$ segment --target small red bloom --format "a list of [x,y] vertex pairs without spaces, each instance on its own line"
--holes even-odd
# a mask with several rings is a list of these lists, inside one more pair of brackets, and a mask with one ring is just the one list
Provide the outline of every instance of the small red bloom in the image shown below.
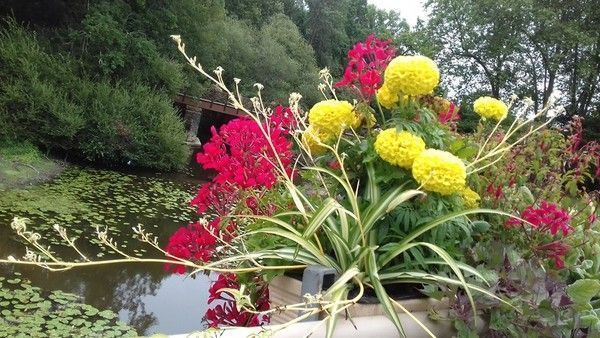
[[556,268],[560,269],[564,268],[564,257],[568,252],[570,248],[567,244],[564,244],[559,240],[550,243],[538,246],[535,249],[538,253],[554,260]]
[[[569,224],[570,220],[570,216],[566,210],[560,208],[555,204],[542,200],[539,207],[531,206],[527,207],[521,214],[521,218],[530,223],[533,229],[540,235],[548,233],[554,236],[561,230],[563,236],[567,236],[571,229]],[[533,250],[544,256],[553,259],[556,267],[561,270],[564,266],[564,257],[567,253],[570,247],[559,240],[555,240],[549,243],[537,245],[534,245]],[[521,226],[522,224],[520,220],[511,217],[506,223],[507,226]],[[547,236],[537,237],[533,238],[542,238],[542,240],[547,240]]]
[[[211,259],[217,243],[217,239],[220,235],[220,219],[217,218],[207,224],[203,224],[198,222],[189,224],[188,226],[179,228],[169,239],[166,250],[170,255],[187,260],[208,262]],[[173,268],[173,272],[180,274],[184,274],[186,270],[184,265],[177,265]],[[165,269],[169,269],[172,265],[166,264]]]
[[[213,283],[209,289],[209,297],[208,304],[215,302],[219,303],[207,310],[204,317],[210,327],[231,326],[238,326],[243,327],[254,326],[258,326],[265,323],[269,323],[270,319],[268,315],[254,314],[243,309],[238,310],[236,302],[232,294],[223,289],[240,289],[240,285],[237,281],[237,277],[233,274],[220,274],[217,280]],[[268,287],[264,285],[259,287],[253,296],[255,305],[257,311],[265,311],[270,308],[269,299]]]
[[588,220],[590,229],[591,228],[597,219],[597,216],[595,212],[593,212],[589,215]]
[[204,183],[199,189],[197,195],[191,200],[190,204],[197,207],[198,214],[202,214],[208,211],[219,216],[223,216],[227,215],[233,205],[237,202],[239,187],[229,184],[219,184],[210,182],[212,183]]
[[556,204],[550,203],[545,200],[541,202],[539,209],[532,206],[525,209],[521,215],[523,219],[533,224],[534,228],[538,228],[542,231],[550,231],[551,235],[555,235],[560,229],[565,237],[568,234],[571,228],[569,224],[570,220],[570,216],[567,211],[559,208]]
[[395,49],[391,45],[391,40],[384,41],[377,38],[371,33],[364,42],[357,43],[348,53],[348,64],[344,72],[343,78],[334,85],[337,87],[348,87],[357,89],[366,101],[370,101],[381,85],[381,75],[395,54]]
[[496,200],[498,200],[504,197],[503,189],[501,185],[498,185],[497,187],[492,183],[490,183],[487,188],[486,191]]
[[454,123],[460,121],[461,118],[456,105],[452,102],[451,101],[448,110],[444,112],[440,112],[438,115],[438,119],[440,123],[446,125]]
[[337,170],[341,168],[341,167],[340,163],[336,160],[332,160],[332,161],[328,163],[328,167],[332,169]]

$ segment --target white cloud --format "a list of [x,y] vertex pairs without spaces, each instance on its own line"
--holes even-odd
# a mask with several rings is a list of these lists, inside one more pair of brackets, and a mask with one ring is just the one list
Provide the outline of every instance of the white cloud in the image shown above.
[[417,23],[417,18],[426,19],[427,15],[424,8],[424,4],[425,0],[368,0],[368,3],[373,4],[377,7],[383,9],[399,11],[401,16],[406,19],[409,25],[413,26]]

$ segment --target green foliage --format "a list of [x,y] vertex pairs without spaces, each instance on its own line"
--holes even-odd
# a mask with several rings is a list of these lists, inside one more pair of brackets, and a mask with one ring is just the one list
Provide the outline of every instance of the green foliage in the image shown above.
[[[230,16],[247,22],[256,27],[260,27],[263,23],[268,21],[272,16],[284,13],[284,1],[278,0],[257,0],[253,1],[243,0],[225,0],[225,8]],[[291,1],[285,1],[289,3]]]
[[0,158],[7,161],[16,161],[24,163],[33,163],[39,161],[43,157],[39,150],[34,146],[28,143],[23,143],[21,144],[4,144],[0,145]]
[[567,293],[573,302],[577,304],[584,304],[588,303],[595,297],[600,293],[600,281],[593,279],[580,279],[575,282],[567,288]]
[[70,43],[82,46],[78,56],[80,62],[86,74],[96,74],[102,78],[107,78],[117,81],[139,82],[156,89],[161,89],[171,96],[176,94],[184,85],[182,66],[175,63],[159,53],[158,46],[141,31],[131,31],[128,16],[131,9],[124,4],[103,2],[89,12],[82,23],[82,29],[70,31]]
[[[283,12],[296,12],[295,17],[302,16],[303,7],[292,1],[275,1],[271,4],[247,2],[195,1],[146,1],[106,0],[95,2],[83,11],[79,7],[71,9],[81,20],[80,24],[70,23],[50,32],[35,25],[38,37],[9,20],[2,31],[2,50],[0,58],[5,67],[0,71],[0,77],[4,79],[0,90],[0,138],[29,141],[44,148],[68,153],[92,161],[115,165],[125,164],[169,170],[179,168],[185,163],[187,155],[183,142],[185,137],[180,122],[170,105],[171,97],[181,91],[200,96],[209,86],[189,72],[183,72],[183,64],[172,60],[178,53],[168,35],[181,34],[192,45],[191,50],[209,70],[223,65],[227,81],[232,82],[234,77],[242,78],[241,93],[253,97],[255,90],[252,85],[257,82],[267,85],[263,93],[266,102],[286,103],[289,92],[301,92],[310,106],[320,97],[316,85],[318,73],[314,52],[296,25]],[[38,13],[27,6],[15,4],[10,5],[19,10],[19,20],[43,23]],[[59,6],[57,17],[70,11]]]
[[95,81],[80,74],[76,61],[68,57],[51,53],[41,46],[35,37],[12,22],[0,34],[0,61],[8,66],[0,69],[0,76],[5,80],[0,83],[0,139],[28,141],[47,149],[70,153],[88,160],[114,165],[122,165],[128,162],[136,166],[167,170],[179,168],[187,161],[187,149],[183,142],[185,138],[182,124],[171,105],[169,97],[163,92],[156,91],[141,83],[115,84],[102,80]]
[[85,127],[80,131],[88,137],[79,147],[82,155],[91,161],[107,163],[122,163],[126,161],[136,166],[145,167],[151,167],[167,170],[183,164],[187,157],[188,151],[181,141],[185,136],[180,122],[169,101],[168,97],[154,92],[142,85],[127,89],[119,85],[111,86],[107,83],[99,83],[88,88],[82,88],[78,94],[83,102],[95,100],[94,104],[89,106],[87,111],[89,118]]
[[[257,44],[263,48],[257,58],[255,73],[260,76],[256,81],[266,84],[267,89],[271,89],[269,96],[275,98],[284,99],[279,103],[285,105],[288,94],[292,92],[297,92],[303,94],[305,102],[310,103],[315,102],[320,98],[316,88],[318,81],[318,70],[316,66],[314,53],[312,48],[303,38],[298,29],[290,19],[283,15],[272,16],[268,24],[261,29],[261,35]],[[263,55],[270,55],[268,59],[263,59]]]
[[[83,23],[83,27],[71,33],[80,49],[81,57],[89,72],[109,75],[113,79],[125,79],[150,85],[154,88],[162,88],[172,95],[177,91],[185,91],[200,96],[207,88],[207,84],[187,71],[184,76],[181,71],[181,64],[176,64],[169,60],[177,56],[177,51],[169,37],[172,33],[184,36],[190,46],[189,53],[196,55],[205,68],[213,69],[221,65],[225,70],[225,77],[229,83],[235,77],[242,79],[242,93],[250,96],[255,94],[252,84],[259,82],[266,86],[264,94],[267,100],[286,98],[290,92],[302,92],[310,105],[317,98],[316,82],[318,72],[314,58],[314,51],[304,39],[295,24],[283,12],[283,4],[277,0],[272,3],[227,1],[224,8],[220,1],[201,2],[188,0],[182,1],[150,1],[139,4],[131,4],[124,1],[112,0],[101,2],[92,8]],[[99,35],[102,39],[93,39]]]

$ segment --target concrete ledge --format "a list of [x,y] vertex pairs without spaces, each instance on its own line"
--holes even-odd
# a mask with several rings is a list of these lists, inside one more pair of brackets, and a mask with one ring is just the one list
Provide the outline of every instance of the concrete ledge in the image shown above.
[[[383,316],[355,317],[353,321],[356,327],[349,320],[339,319],[333,337],[342,338],[350,337],[381,338],[395,338],[399,336],[397,330],[390,320]],[[325,338],[326,327],[324,322],[300,322],[302,323],[293,324],[283,330],[274,333],[272,337],[281,338],[294,338],[310,336],[312,338]],[[431,337],[417,323],[406,315],[399,315],[407,337],[413,338],[426,338]],[[214,337],[230,338],[237,337],[245,337],[262,332],[260,327],[253,328],[226,328],[215,334]],[[443,322],[438,322],[444,324],[429,328],[436,337],[452,337],[454,333],[451,322],[447,321]],[[175,338],[194,337],[213,337],[202,333],[192,333],[188,335],[184,335],[170,336]],[[414,315],[426,325],[429,320],[426,313],[415,313]],[[267,325],[264,329],[269,329]]]

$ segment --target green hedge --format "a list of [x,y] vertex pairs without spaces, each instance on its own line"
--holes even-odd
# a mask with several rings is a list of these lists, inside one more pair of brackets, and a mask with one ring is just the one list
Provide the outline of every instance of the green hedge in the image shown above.
[[121,165],[127,163],[137,166],[169,170],[182,167],[187,161],[188,149],[184,144],[185,136],[183,125],[172,106],[168,91],[151,88],[141,79],[120,83],[101,78],[93,79],[81,73],[77,59],[47,51],[34,35],[10,21],[0,32],[0,88],[0,139],[15,141],[27,141],[52,150],[58,150],[82,157],[90,161],[111,165]]

